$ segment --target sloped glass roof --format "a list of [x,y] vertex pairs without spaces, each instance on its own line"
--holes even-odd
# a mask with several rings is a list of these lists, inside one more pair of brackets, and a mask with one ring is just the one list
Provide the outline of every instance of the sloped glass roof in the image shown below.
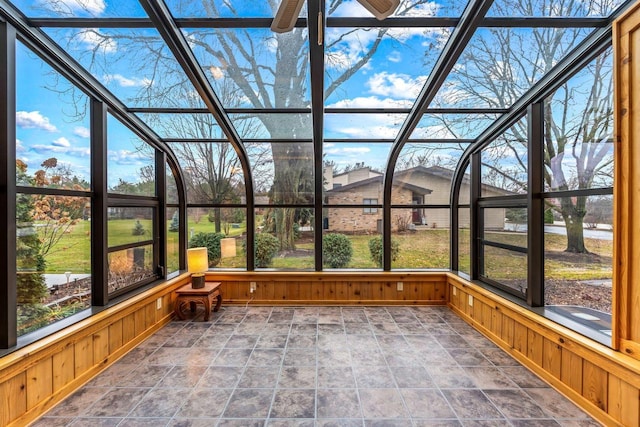
[[[293,31],[278,35],[269,28],[279,2],[211,0],[127,0],[121,1],[89,0],[0,0],[0,4],[25,15],[28,26],[37,27],[69,56],[69,68],[81,67],[103,86],[102,90],[118,98],[134,119],[140,118],[154,137],[186,143],[207,140],[229,141],[235,147],[257,142],[302,141],[300,156],[323,154],[323,160],[333,160],[323,140],[346,144],[391,143],[395,153],[408,141],[472,142],[516,105],[519,100],[592,34],[606,26],[622,0],[567,2],[556,0],[437,1],[403,0],[394,14],[385,20],[377,20],[355,0],[306,1]],[[364,150],[358,161],[378,165],[381,159],[367,159]]]

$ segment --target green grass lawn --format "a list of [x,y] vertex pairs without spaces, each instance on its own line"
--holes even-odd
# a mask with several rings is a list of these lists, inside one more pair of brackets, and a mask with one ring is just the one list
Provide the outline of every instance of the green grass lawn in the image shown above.
[[[547,234],[545,238],[545,277],[552,279],[605,279],[611,277],[612,241],[585,239],[590,254],[568,254],[564,252],[566,236]],[[395,234],[392,238],[398,242],[400,249],[398,259],[392,262],[393,269],[418,269],[449,268],[449,230],[430,229],[404,234]],[[90,273],[90,221],[79,221],[58,243],[47,256],[47,273],[61,273],[66,271]],[[274,258],[272,267],[278,269],[314,269],[314,242],[306,235],[297,245],[296,251],[281,253]],[[526,275],[526,264],[521,256],[505,251],[492,251],[486,259],[487,269],[511,276]],[[150,236],[132,236],[135,220],[110,220],[108,226],[108,239],[111,246],[146,240]],[[374,269],[378,268],[370,258],[368,243],[373,236],[355,235],[348,237],[352,244],[353,256],[347,268],[362,269]],[[246,223],[241,223],[239,228],[230,228],[230,236],[237,237],[237,257],[221,259],[220,268],[245,268],[246,262],[241,237],[246,229]],[[176,271],[178,264],[178,233],[169,232],[167,242],[169,271]],[[496,233],[491,238],[500,242],[518,245],[526,245],[526,236],[520,233]],[[469,230],[461,230],[460,237],[461,250],[460,269],[468,272],[469,261],[468,252]],[[199,223],[189,222],[189,233],[213,232],[213,224],[207,221],[205,216]],[[143,227],[149,231],[152,222],[141,220]]]

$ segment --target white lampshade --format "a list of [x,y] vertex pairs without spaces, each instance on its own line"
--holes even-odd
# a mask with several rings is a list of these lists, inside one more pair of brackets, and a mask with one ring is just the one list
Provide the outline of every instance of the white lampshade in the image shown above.
[[236,256],[236,239],[234,238],[224,238],[220,240],[221,244],[221,257],[223,258],[234,257]]
[[187,249],[188,267],[188,271],[191,273],[202,273],[207,271],[209,267],[208,262],[208,253],[206,247],[198,247],[194,248]]

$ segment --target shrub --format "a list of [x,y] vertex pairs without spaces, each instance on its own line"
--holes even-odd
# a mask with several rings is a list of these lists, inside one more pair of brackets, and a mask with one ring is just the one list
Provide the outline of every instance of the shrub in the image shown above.
[[[369,244],[370,258],[375,262],[378,267],[382,267],[383,261],[383,241],[381,235],[370,240],[368,246]],[[397,260],[399,253],[399,246],[398,242],[392,239],[391,242],[391,257],[392,261]]]
[[353,253],[351,242],[344,234],[331,233],[323,236],[323,263],[327,265],[331,268],[345,268],[349,263]]
[[268,233],[257,233],[255,236],[255,255],[256,267],[263,268],[271,266],[272,261],[279,249],[279,242],[277,238]]
[[551,208],[544,210],[544,224],[553,224],[554,222],[554,216],[553,211]]
[[144,235],[146,231],[144,227],[140,222],[141,221],[137,220],[136,221],[134,228],[132,230],[132,235],[136,236],[140,236]]
[[198,247],[207,247],[209,267],[215,267],[220,262],[221,256],[221,247],[220,240],[226,236],[221,233],[205,233],[201,232],[196,234],[189,240],[189,248]]

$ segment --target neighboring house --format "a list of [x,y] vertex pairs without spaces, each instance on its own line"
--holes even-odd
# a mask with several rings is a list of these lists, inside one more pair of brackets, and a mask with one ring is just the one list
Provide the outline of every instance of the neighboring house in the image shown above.
[[[392,187],[392,205],[438,205],[449,206],[451,183],[454,171],[438,166],[427,167],[418,166],[395,173]],[[358,169],[332,176],[332,167],[325,167],[325,203],[329,205],[355,205],[370,204],[374,205],[383,203],[383,174],[368,167]],[[382,208],[327,208],[328,230],[350,232],[379,230],[382,219]],[[401,210],[392,209],[392,228],[395,232],[404,221],[433,228],[450,228],[450,210],[446,208],[413,208],[407,218],[401,217]],[[491,216],[485,218],[485,228],[504,229],[505,209],[496,209]],[[482,191],[483,197],[499,196],[509,194],[507,191],[491,186],[483,185]],[[470,191],[469,177],[465,177],[461,186],[462,203],[468,203]],[[460,227],[469,227],[469,209],[462,209],[459,218]]]

